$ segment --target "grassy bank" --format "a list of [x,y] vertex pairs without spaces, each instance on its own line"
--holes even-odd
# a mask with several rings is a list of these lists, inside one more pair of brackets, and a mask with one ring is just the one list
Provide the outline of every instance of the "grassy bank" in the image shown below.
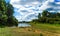
[[40,23],[31,23],[33,28],[35,29],[39,29],[43,34],[44,32],[44,35],[55,36],[60,36],[60,24],[48,24],[44,23],[46,24]]
[[54,23],[54,25],[50,24],[44,24],[40,23],[39,25],[39,23],[33,24],[35,23],[31,23],[32,27],[27,28],[29,27],[25,28],[20,28],[16,27],[14,28],[10,27],[0,28],[0,36],[40,36],[41,32],[43,35],[44,36],[60,36],[60,25],[59,24],[55,25]]
[[0,28],[0,36],[40,36],[40,34],[36,33],[31,30],[32,31],[27,30],[30,28],[17,28],[19,27],[14,28],[8,27],[4,27],[6,28]]
[[49,32],[49,30],[58,31],[56,30],[60,31],[60,24],[45,24],[39,23],[41,24],[37,23],[36,24],[32,24],[32,27],[36,29],[44,30],[48,30]]

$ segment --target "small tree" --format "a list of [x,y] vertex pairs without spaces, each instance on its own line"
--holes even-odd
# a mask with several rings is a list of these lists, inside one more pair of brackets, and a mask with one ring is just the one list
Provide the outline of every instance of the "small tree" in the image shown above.
[[39,12],[38,17],[39,20],[41,18],[41,14]]
[[45,9],[42,13],[42,17],[47,17],[48,13],[47,9],[46,11]]

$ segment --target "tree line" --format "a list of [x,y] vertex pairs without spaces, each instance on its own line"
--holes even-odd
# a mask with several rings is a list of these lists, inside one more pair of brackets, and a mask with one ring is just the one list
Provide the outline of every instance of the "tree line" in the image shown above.
[[17,26],[18,22],[18,20],[13,16],[14,12],[14,8],[13,7],[9,2],[7,4],[5,0],[0,0],[0,26],[15,26],[13,25]]
[[40,23],[45,23],[56,24],[60,24],[60,13],[56,12],[52,13],[54,12],[49,12],[46,10],[42,11],[44,12],[38,14],[38,19],[35,19],[31,21],[33,22],[37,23],[35,22]]

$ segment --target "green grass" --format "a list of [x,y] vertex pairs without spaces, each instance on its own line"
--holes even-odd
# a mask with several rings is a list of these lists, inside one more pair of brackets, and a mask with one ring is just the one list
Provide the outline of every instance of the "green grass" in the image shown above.
[[[60,25],[59,24],[53,24],[53,25],[52,24],[42,24],[42,23],[39,24],[39,23],[37,23],[35,24],[33,23],[31,24],[33,26],[29,28],[18,28],[17,26],[16,28],[11,28],[11,27],[4,27],[4,28],[0,28],[0,36],[40,36],[40,33],[42,33],[43,34],[43,36],[60,36]],[[38,31],[38,33],[36,31]],[[39,33],[39,32],[41,32]]]
[[58,24],[35,24],[33,25],[35,29],[39,29],[44,31],[48,31],[53,32],[60,33],[60,25]]
[[9,35],[10,36],[10,33],[11,29],[7,27],[3,28],[0,28],[0,36],[8,36]]
[[[60,24],[43,24],[43,23],[31,23],[32,26],[34,29],[40,29],[41,32],[44,33],[44,35],[46,35],[46,36],[49,35],[49,36],[52,36],[53,35],[53,36],[57,36],[57,35],[60,36]],[[54,34],[54,35],[53,34]]]
[[36,34],[36,33],[25,30],[25,28],[16,28],[18,27],[14,28],[7,27],[3,28],[0,28],[0,36],[39,36],[39,34]]

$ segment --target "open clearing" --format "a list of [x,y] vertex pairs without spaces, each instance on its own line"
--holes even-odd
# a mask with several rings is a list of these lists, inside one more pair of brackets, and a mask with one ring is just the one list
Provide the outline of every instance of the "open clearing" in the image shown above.
[[32,25],[32,27],[27,28],[29,27],[25,28],[17,28],[19,27],[12,28],[10,27],[0,28],[0,36],[40,36],[40,34],[43,34],[43,36],[60,36],[60,25],[56,24],[58,25],[45,24],[34,24],[36,25]]

